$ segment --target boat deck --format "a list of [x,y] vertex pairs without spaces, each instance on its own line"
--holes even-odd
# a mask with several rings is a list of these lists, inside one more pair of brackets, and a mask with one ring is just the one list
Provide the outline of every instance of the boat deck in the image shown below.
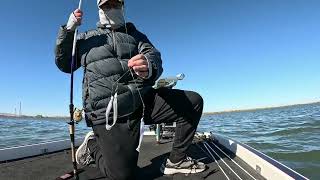
[[[188,154],[192,157],[200,160],[208,166],[207,170],[201,173],[195,174],[179,174],[167,176],[163,175],[160,171],[160,166],[169,154],[172,144],[171,139],[165,140],[160,144],[156,144],[154,136],[145,136],[141,149],[138,164],[137,175],[137,179],[152,179],[163,180],[190,179],[194,180],[201,179],[205,179],[209,180],[213,179],[226,180],[241,179],[245,180],[256,179],[264,179],[264,178],[238,158],[218,144],[209,140],[196,140],[188,150]],[[72,164],[70,158],[70,151],[65,150],[58,152],[9,162],[1,163],[0,166],[0,180],[42,180],[55,179],[60,176],[70,172],[72,172]],[[81,171],[79,175],[80,180],[98,179],[100,180],[105,179],[100,173],[98,169],[94,167],[87,167],[83,168],[79,167]]]

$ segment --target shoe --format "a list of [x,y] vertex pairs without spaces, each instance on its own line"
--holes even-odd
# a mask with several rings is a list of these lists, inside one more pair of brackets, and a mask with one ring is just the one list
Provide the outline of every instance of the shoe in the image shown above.
[[198,173],[203,171],[206,169],[206,165],[203,163],[193,159],[190,157],[186,157],[186,158],[177,163],[172,163],[168,158],[165,163],[162,164],[161,169],[160,169],[163,174],[169,175],[179,173],[189,174]]
[[88,165],[95,160],[91,157],[89,148],[88,147],[88,141],[95,138],[93,131],[91,131],[86,134],[84,141],[79,147],[76,152],[76,162],[80,165],[84,166]]

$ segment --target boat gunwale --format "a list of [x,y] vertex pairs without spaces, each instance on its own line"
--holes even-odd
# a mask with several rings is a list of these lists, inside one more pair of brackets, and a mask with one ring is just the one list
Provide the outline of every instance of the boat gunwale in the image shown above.
[[231,149],[230,149],[226,146],[220,143],[218,139],[230,140],[234,142],[236,145],[240,145],[241,146],[250,152],[256,155],[264,161],[268,162],[268,163],[286,174],[292,178],[296,180],[309,180],[308,178],[304,176],[287,166],[269,156],[265,154],[246,144],[242,143],[238,141],[223,135],[216,133],[210,132],[210,136],[212,139],[213,140],[217,141],[220,145],[226,148],[232,152],[236,155],[246,163],[248,163],[236,154],[238,153],[236,152],[235,152]]

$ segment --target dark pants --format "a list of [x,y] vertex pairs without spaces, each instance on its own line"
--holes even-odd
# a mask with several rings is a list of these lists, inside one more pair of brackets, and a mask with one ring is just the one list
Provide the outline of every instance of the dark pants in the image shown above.
[[[152,124],[176,122],[175,139],[174,137],[173,147],[169,157],[172,162],[178,162],[186,157],[186,152],[191,143],[201,116],[203,107],[203,99],[199,94],[191,91],[185,91],[174,89],[161,88],[157,90],[153,90],[144,97],[144,101],[146,106],[144,117],[145,124]],[[97,125],[92,128],[97,139],[89,141],[89,148],[94,158],[97,165],[100,169],[108,178],[118,180],[133,179],[137,165],[138,153],[136,149],[138,145],[139,137],[140,120],[142,113],[142,108],[141,108],[131,116],[129,122],[124,121],[118,123],[109,131],[105,130],[105,125]]]

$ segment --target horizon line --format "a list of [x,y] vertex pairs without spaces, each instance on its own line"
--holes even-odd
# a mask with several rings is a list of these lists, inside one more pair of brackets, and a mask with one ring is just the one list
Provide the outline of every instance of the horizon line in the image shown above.
[[[283,105],[279,105],[260,107],[251,108],[239,109],[235,109],[216,111],[210,111],[204,112],[201,114],[217,114],[235,112],[239,112],[252,111],[269,109],[280,108],[288,107],[293,106],[303,105],[320,103],[320,102],[318,99],[317,101],[307,102],[302,103],[298,103]],[[35,117],[40,115],[44,118],[66,118],[71,116],[59,115],[50,115],[52,116],[38,114],[36,115],[30,115],[22,114],[21,116],[11,113],[4,113],[0,112],[0,116],[15,117]]]

